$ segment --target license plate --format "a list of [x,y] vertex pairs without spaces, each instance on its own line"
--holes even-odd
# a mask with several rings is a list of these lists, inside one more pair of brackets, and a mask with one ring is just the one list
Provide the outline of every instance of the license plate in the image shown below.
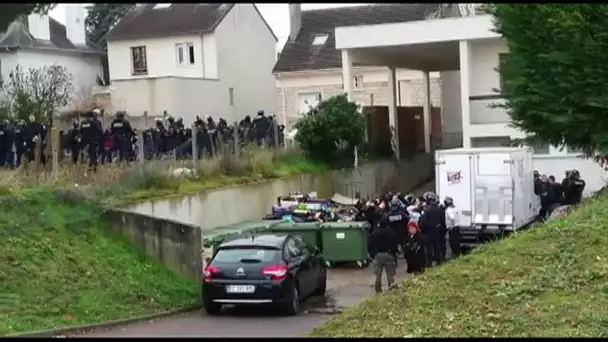
[[254,285],[229,285],[227,286],[226,287],[226,292],[229,293],[252,293],[256,290]]

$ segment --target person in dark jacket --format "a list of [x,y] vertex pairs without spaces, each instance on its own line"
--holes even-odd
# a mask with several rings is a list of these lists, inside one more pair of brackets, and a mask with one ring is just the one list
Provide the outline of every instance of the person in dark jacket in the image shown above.
[[424,211],[424,213],[420,219],[420,226],[427,254],[426,263],[427,268],[433,266],[432,263],[434,260],[437,266],[444,262],[442,254],[443,246],[446,244],[445,237],[447,229],[446,227],[444,210],[439,205],[439,200],[437,195],[433,193],[426,195],[426,205]]
[[425,269],[426,257],[425,248],[417,222],[411,221],[407,225],[407,231],[406,242],[404,250],[404,257],[407,263],[407,273],[415,273],[413,274],[423,273]]
[[382,276],[383,272],[386,272],[387,284],[390,288],[394,282],[394,277],[396,272],[397,262],[397,255],[398,251],[397,240],[392,230],[385,224],[380,224],[374,231],[371,236],[371,249],[370,254],[374,261],[374,269],[375,281],[374,286],[376,293],[380,293],[382,290]]

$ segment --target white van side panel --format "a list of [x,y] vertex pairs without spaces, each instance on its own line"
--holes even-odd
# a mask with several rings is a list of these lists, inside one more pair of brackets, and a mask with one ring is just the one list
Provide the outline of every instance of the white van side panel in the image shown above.
[[470,226],[472,223],[472,216],[474,212],[473,189],[473,174],[472,155],[466,152],[459,154],[443,154],[436,152],[436,191],[441,200],[448,196],[453,198],[458,215],[459,225],[464,226]]

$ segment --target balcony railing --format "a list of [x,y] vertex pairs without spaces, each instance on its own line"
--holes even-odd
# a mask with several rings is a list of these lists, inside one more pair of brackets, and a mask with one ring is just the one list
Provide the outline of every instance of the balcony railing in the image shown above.
[[492,107],[492,105],[500,104],[504,104],[505,100],[499,95],[490,95],[486,96],[473,96],[469,98],[470,104],[470,124],[504,124],[510,122],[510,118],[505,109]]

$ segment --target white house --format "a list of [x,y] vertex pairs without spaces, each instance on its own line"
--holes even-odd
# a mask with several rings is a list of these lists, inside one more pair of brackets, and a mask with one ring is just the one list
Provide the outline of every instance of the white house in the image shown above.
[[203,116],[211,115],[216,119],[222,117],[229,122],[242,119],[246,115],[254,115],[260,109],[270,112],[275,110],[275,82],[272,71],[276,58],[276,37],[254,4],[184,4],[141,4],[130,11],[106,36],[107,41],[112,103],[112,107],[117,110],[126,110],[132,119],[147,111],[149,116],[158,116],[165,112],[176,117],[183,117],[185,123],[193,123],[197,115]]
[[[501,79],[499,71],[500,60],[508,57],[508,49],[505,42],[493,29],[492,17],[488,15],[476,15],[467,17],[438,19],[378,25],[339,27],[335,28],[336,48],[341,49],[344,79],[352,80],[343,87],[348,94],[353,94],[355,87],[351,76],[354,72],[353,63],[367,64],[383,62],[388,66],[391,74],[398,67],[422,70],[425,76],[432,71],[441,71],[442,83],[442,101],[446,131],[461,130],[463,147],[483,147],[500,146],[510,138],[522,138],[524,133],[509,126],[510,118],[504,110],[489,106],[505,100],[494,89],[501,90]],[[591,161],[581,158],[581,154],[566,147],[535,146],[535,170],[561,179],[566,170],[578,169],[587,183],[586,193],[599,189],[603,185],[608,173]],[[394,98],[388,105],[397,106]]]
[[36,69],[55,64],[63,65],[72,76],[72,81],[74,94],[66,109],[68,109],[79,101],[85,101],[90,99],[92,89],[97,83],[97,78],[103,77],[102,58],[105,53],[103,49],[86,40],[85,29],[85,10],[83,5],[66,5],[66,26],[60,23],[46,15],[33,14],[22,20],[16,20],[10,24],[5,32],[0,33],[0,80],[6,80],[12,71],[18,66],[23,70]]
[[[383,24],[443,17],[459,16],[458,7],[444,4],[382,4],[301,11],[301,4],[290,4],[290,36],[282,50],[273,71],[276,78],[276,87],[277,117],[288,127],[292,126],[300,114],[305,112],[322,98],[327,98],[343,92],[343,84],[340,51],[335,48],[335,27],[360,25]],[[383,65],[355,65],[353,69],[354,99],[359,105],[374,105],[387,106],[389,97],[388,76],[387,68]],[[397,85],[397,104],[405,106],[420,106],[423,102],[423,84],[422,73],[418,70],[399,69],[396,73]],[[431,101],[433,106],[441,107],[441,80],[438,73],[431,73]]]

